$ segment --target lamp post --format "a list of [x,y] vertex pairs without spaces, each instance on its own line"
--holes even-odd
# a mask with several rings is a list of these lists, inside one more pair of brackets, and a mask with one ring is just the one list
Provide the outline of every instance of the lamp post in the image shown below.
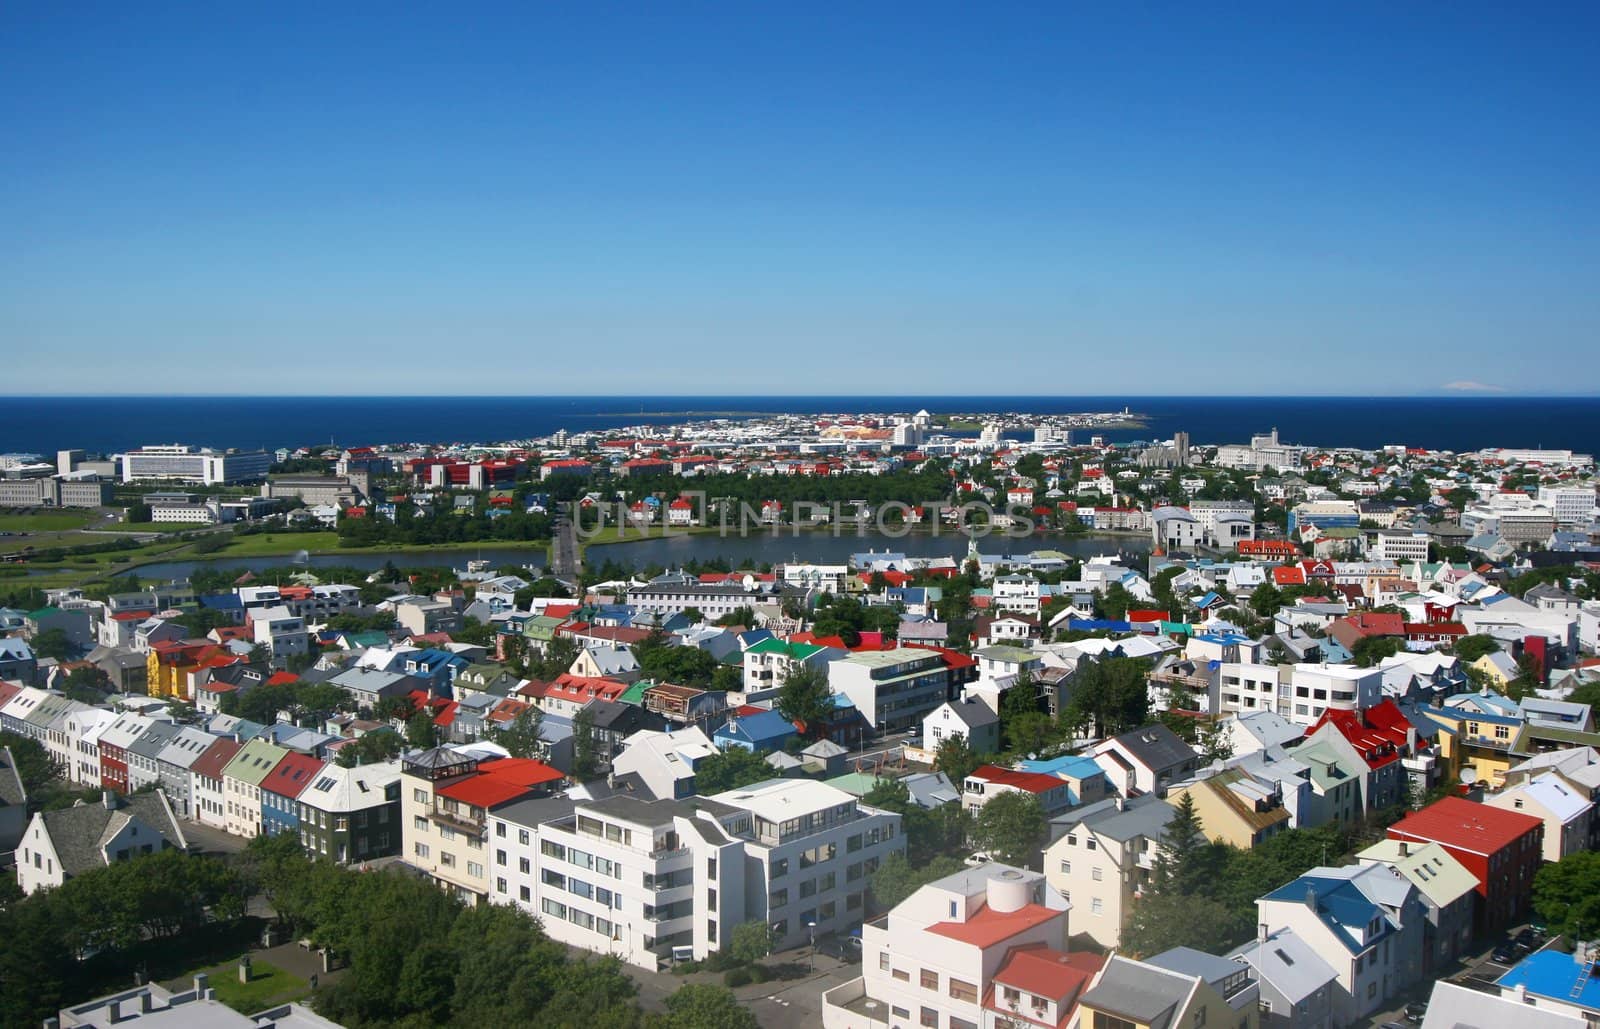
[[809,963],[810,971],[814,972],[815,968],[815,935],[816,921],[808,921],[808,926],[810,941],[810,959]]

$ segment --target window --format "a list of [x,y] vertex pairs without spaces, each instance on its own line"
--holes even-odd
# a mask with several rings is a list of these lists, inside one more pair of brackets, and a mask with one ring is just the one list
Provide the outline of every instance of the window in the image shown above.
[[[712,912],[717,911],[717,905],[718,901],[716,888],[708,889],[708,910]],[[711,940],[715,941],[715,935],[713,931]]]
[[496,892],[503,895],[507,892],[507,881],[503,878],[496,878]]
[[717,943],[717,922],[709,918],[706,923],[707,929],[707,936],[710,943]]
[[508,864],[506,851],[502,850],[496,850],[496,856],[495,863],[500,866],[504,866]]
[[886,971],[890,969],[891,958],[889,952],[887,950],[879,952],[879,961],[878,963],[880,971]]
[[423,789],[417,788],[413,790],[413,798],[415,802],[425,804],[429,801],[426,793]]
[[920,1017],[919,1024],[923,1027],[931,1027],[931,1029],[937,1029],[939,1022],[937,1009],[924,1006],[920,1010]]
[[429,849],[428,845],[418,843],[414,845],[414,852],[417,857],[424,860],[428,859],[429,855]]
[[1091,869],[1091,877],[1093,881],[1103,881],[1103,870],[1097,866]]
[[519,887],[519,898],[522,902],[526,903],[531,901],[531,892],[529,887],[525,885]]
[[977,989],[974,984],[951,977],[948,981],[948,995],[955,1000],[976,1003],[978,999]]
[[1085,849],[1092,851],[1097,849],[1097,842],[1092,836],[1085,839]]
[[495,835],[500,838],[504,838],[507,836],[506,825],[502,822],[495,822]]
[[775,879],[786,875],[788,871],[788,862],[787,858],[780,858],[773,860],[770,866],[770,877]]
[[1091,1029],[1137,1029],[1136,1024],[1128,1020],[1100,1012],[1095,1012]]
[[1063,874],[1071,874],[1071,863],[1067,860],[1062,860],[1060,863],[1060,872]]
[[1091,913],[1096,914],[1103,914],[1103,902],[1101,898],[1096,897],[1091,899]]
[[440,859],[441,866],[450,867],[454,867],[456,863],[454,855],[449,852],[441,852]]
[[920,984],[923,989],[937,991],[939,988],[939,976],[937,972],[929,969],[922,969],[920,975]]
[[1377,987],[1377,982],[1372,982],[1368,984],[1367,993],[1367,998],[1372,999],[1376,997]]
[[901,969],[893,969],[891,973],[892,977],[897,980],[903,982],[910,982],[910,977],[909,972]]

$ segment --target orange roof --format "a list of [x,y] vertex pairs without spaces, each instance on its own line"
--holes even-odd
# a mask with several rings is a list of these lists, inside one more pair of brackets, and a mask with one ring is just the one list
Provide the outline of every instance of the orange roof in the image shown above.
[[1018,934],[1034,928],[1062,914],[1041,905],[1030,903],[1012,912],[997,912],[985,903],[964,922],[941,922],[928,927],[928,932],[982,949],[987,949]]

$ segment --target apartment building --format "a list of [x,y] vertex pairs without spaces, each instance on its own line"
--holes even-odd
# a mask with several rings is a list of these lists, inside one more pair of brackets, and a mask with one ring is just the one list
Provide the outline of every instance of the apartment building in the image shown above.
[[181,444],[145,446],[119,455],[120,477],[123,483],[154,480],[214,485],[265,478],[273,460],[272,455],[264,451],[233,451],[223,452]]
[[1270,711],[1296,724],[1310,726],[1331,709],[1360,711],[1377,704],[1382,699],[1383,669],[1326,663],[1277,665],[1248,662],[1224,662],[1220,668],[1220,705],[1222,712],[1248,713]]
[[1129,802],[1116,798],[1078,808],[1052,821],[1062,834],[1044,851],[1044,873],[1051,888],[1073,905],[1073,933],[1086,933],[1101,947],[1117,947],[1136,895],[1149,883],[1167,826],[1176,813],[1171,804],[1146,795]]
[[950,672],[943,657],[936,651],[908,647],[891,650],[854,653],[828,665],[830,687],[834,693],[846,696],[872,727],[879,732],[893,732],[912,727],[949,697]]
[[564,778],[560,772],[532,759],[488,758],[470,749],[436,748],[406,755],[401,762],[401,814],[407,862],[467,904],[482,902],[490,892],[486,843],[490,813],[515,801],[548,794]]
[[1041,874],[997,863],[952,874],[922,887],[895,908],[862,927],[862,975],[823,994],[824,1029],[881,1029],[885,1026],[923,1026],[938,1029],[974,1029],[1001,1024],[1068,1026],[1080,997],[1106,961],[1095,954],[1066,954],[1067,911],[1052,899]]
[[825,670],[828,663],[845,657],[849,653],[842,649],[807,643],[792,642],[774,637],[770,637],[750,646],[743,655],[743,703],[754,703],[772,698],[791,672],[797,667],[811,666]]

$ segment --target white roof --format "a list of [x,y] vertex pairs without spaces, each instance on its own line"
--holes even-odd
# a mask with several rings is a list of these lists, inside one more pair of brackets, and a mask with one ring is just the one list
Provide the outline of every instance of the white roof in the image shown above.
[[778,823],[853,802],[855,798],[845,791],[818,781],[806,779],[775,779],[714,795],[711,799],[748,811],[757,816]]

